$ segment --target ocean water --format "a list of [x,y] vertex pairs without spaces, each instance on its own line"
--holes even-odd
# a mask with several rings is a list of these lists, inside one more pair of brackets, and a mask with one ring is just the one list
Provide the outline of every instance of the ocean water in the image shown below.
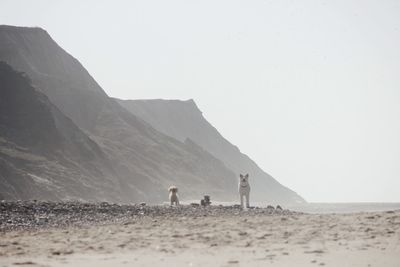
[[364,202],[360,203],[310,203],[302,205],[291,206],[285,207],[292,210],[304,212],[309,213],[347,213],[368,212],[381,211],[400,210],[400,203],[373,203]]
[[[350,203],[311,203],[295,205],[288,205],[290,206],[281,205],[282,208],[301,212],[316,214],[341,213],[373,212],[378,211],[389,211],[400,210],[400,202],[385,203],[373,202],[357,202],[353,203],[349,202]],[[237,204],[241,204],[238,202],[233,202],[213,201],[212,199],[212,205],[221,205],[228,206]],[[271,203],[259,202],[251,202],[250,205],[257,207],[267,207]],[[199,200],[183,200],[181,204],[200,203]],[[164,205],[169,205],[169,202],[165,202]]]
[[[400,210],[400,203],[386,203],[364,202],[359,202],[357,203],[309,203],[305,204],[288,206],[282,205],[281,204],[282,208],[302,212],[316,214],[341,213],[351,213],[364,212],[387,211]],[[228,202],[212,201],[212,205],[230,205],[239,204],[239,202]],[[263,207],[268,206],[268,203],[254,202],[250,206]],[[199,203],[199,201],[194,200],[192,201],[182,201],[182,204]]]

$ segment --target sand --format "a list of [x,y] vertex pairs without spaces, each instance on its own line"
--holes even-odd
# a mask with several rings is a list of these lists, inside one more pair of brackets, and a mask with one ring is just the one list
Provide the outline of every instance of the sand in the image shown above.
[[82,225],[78,223],[60,226],[54,225],[44,225],[21,228],[4,228],[0,233],[0,266],[172,266],[365,266],[400,266],[400,211],[341,214],[309,214],[286,212],[268,212],[264,209],[241,211],[234,209],[210,208],[210,213],[203,208],[184,207],[182,212],[177,208],[161,207],[168,212],[148,213],[144,212],[128,216],[122,220]]

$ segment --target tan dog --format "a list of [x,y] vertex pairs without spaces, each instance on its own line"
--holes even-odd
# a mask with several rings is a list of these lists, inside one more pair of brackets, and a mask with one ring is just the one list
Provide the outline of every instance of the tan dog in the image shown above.
[[175,186],[170,186],[169,189],[169,198],[171,207],[175,202],[176,207],[177,206],[179,205],[179,201],[177,191],[178,193],[178,188]]

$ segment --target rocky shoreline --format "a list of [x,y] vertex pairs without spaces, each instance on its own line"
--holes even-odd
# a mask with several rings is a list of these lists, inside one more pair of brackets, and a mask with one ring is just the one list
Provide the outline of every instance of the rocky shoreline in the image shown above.
[[210,216],[243,216],[287,215],[302,214],[300,213],[270,206],[266,208],[253,207],[245,210],[238,205],[225,206],[221,205],[203,207],[195,204],[172,207],[165,205],[148,206],[144,203],[138,204],[119,204],[104,202],[98,203],[78,202],[74,201],[66,202],[60,202],[38,201],[0,201],[0,232],[6,232],[16,230],[45,228],[48,227],[75,227],[118,223],[123,224],[144,217],[188,217],[192,218]]

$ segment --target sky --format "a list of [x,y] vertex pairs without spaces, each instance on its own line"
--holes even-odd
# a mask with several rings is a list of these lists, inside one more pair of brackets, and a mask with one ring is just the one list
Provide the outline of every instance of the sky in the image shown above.
[[110,96],[125,99],[194,99],[206,118],[230,141],[282,184],[294,190],[310,202],[400,202],[400,0],[333,0],[329,1],[261,0],[246,1],[226,0],[178,1],[148,0],[144,1],[58,0],[0,0],[0,24],[43,27],[58,44],[80,61]]

